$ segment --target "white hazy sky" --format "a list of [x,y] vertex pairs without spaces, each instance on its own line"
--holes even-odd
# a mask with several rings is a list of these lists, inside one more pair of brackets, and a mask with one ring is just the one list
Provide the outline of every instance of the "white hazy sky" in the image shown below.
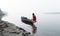
[[[46,12],[60,12],[60,0],[0,0],[0,8],[2,9],[2,11],[4,11],[9,14],[6,17],[3,18],[3,20],[5,20],[10,22],[16,24],[17,26],[23,27],[25,29],[26,28],[26,29],[30,29],[30,30],[27,31],[31,31],[30,27],[29,27],[21,22],[21,16],[25,16],[29,18],[32,18],[32,13],[34,12],[36,14],[39,23],[36,24],[37,26],[40,27],[41,25],[43,25],[43,22],[45,24],[44,22],[47,22],[48,20],[50,20],[49,18],[52,18],[47,15],[47,16],[45,16],[42,13],[46,13]],[[40,24],[41,22],[42,24]],[[44,26],[41,26],[44,27]],[[39,21],[39,20],[41,20]],[[47,21],[46,20],[47,20]],[[52,21],[51,22],[52,22]],[[40,25],[39,25],[40,24]],[[40,30],[39,31],[40,31]],[[40,34],[39,34],[40,35]]]
[[[3,20],[10,20],[11,22],[15,20],[16,21],[19,21],[20,17],[23,16],[28,16],[28,18],[30,18],[32,13],[34,12],[36,15],[37,16],[39,17],[40,13],[51,12],[60,12],[60,0],[0,0],[0,7],[2,10],[7,12],[8,14],[8,19],[7,17]],[[17,22],[17,23],[18,23],[19,22]]]
[[16,11],[23,12],[31,12],[41,10],[39,11],[44,12],[48,11],[46,12],[55,11],[60,11],[60,1],[59,3],[60,0],[0,0],[0,8],[5,10],[9,12],[11,11],[12,12],[18,12]]

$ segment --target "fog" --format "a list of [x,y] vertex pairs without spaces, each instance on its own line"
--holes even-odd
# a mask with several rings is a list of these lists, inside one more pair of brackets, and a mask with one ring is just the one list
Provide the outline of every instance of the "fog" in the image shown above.
[[[37,17],[37,22],[34,24],[36,25],[38,29],[36,35],[34,36],[60,36],[60,33],[59,35],[60,32],[59,33],[60,28],[59,29],[60,24],[59,20],[60,22],[60,13],[59,15],[60,11],[60,4],[59,6],[60,1],[59,3],[60,0],[0,0],[0,6],[1,10],[5,12],[6,14],[6,15],[2,20],[8,21],[15,24],[16,25],[23,28],[28,31],[31,32],[32,31],[31,26],[25,24],[21,22],[21,16],[25,16],[29,18],[30,20],[32,17],[32,13],[34,12]],[[48,14],[45,14],[46,13]],[[30,27],[30,28],[29,29],[29,27]]]

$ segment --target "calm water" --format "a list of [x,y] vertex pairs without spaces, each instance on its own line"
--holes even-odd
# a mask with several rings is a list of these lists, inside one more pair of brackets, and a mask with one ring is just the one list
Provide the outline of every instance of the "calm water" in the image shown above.
[[41,15],[40,16],[40,20],[39,18],[40,22],[39,20],[36,24],[38,28],[38,30],[36,34],[38,36],[60,36],[60,14],[43,14]]

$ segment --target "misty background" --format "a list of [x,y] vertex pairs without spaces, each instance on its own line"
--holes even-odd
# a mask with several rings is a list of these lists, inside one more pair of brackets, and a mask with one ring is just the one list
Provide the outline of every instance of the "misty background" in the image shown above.
[[60,27],[59,29],[60,25],[60,0],[0,0],[0,7],[2,11],[5,11],[3,12],[7,14],[6,15],[2,20],[8,21],[15,24],[16,25],[23,28],[28,31],[31,32],[32,31],[31,26],[25,24],[21,22],[21,16],[25,16],[31,19],[32,17],[32,13],[34,12],[37,17],[37,22],[34,24],[36,25],[38,29],[37,30],[37,34],[36,32],[35,36],[60,36]]

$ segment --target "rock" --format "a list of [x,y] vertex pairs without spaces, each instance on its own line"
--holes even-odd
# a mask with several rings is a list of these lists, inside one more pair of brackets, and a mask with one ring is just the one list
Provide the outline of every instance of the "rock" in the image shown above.
[[3,13],[3,12],[0,8],[0,36],[31,36],[30,32],[28,32],[22,28],[21,28],[17,26],[12,23],[6,22],[8,21],[3,21],[1,20],[2,18],[3,17],[7,14]]
[[0,27],[0,36],[31,36],[31,34],[32,33],[28,32],[22,28],[19,27],[13,24],[6,21],[2,21],[0,24],[1,24]]

